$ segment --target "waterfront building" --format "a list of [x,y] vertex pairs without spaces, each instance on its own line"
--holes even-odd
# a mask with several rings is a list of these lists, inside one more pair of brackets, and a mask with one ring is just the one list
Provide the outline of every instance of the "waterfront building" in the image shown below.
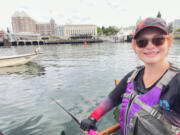
[[5,32],[2,30],[0,30],[0,41],[3,41],[5,37]]
[[12,26],[13,32],[17,33],[20,32],[36,32],[36,21],[35,21],[30,17],[23,11],[22,12],[16,11],[13,15],[11,19],[12,19]]
[[41,38],[40,34],[38,33],[23,32],[19,33],[8,33],[8,36],[11,42],[15,41],[24,40],[40,40]]
[[24,32],[37,33],[41,34],[42,36],[46,35],[44,36],[55,36],[56,32],[56,24],[54,19],[51,19],[49,22],[45,23],[38,23],[30,17],[23,11],[21,12],[17,11],[13,14],[12,19],[12,24],[13,32],[16,33]]
[[180,19],[175,19],[173,23],[173,33],[176,33],[178,28],[179,30],[180,28]]
[[119,30],[120,33],[125,33],[123,34],[128,35],[134,33],[135,31],[136,26],[128,26],[130,27],[126,27],[120,28],[120,32]]
[[51,34],[50,25],[49,23],[37,23],[36,26],[37,33],[41,34],[42,36],[46,36]]
[[56,34],[56,25],[55,20],[51,18],[50,23],[50,27],[51,35],[55,36]]
[[3,46],[4,44],[4,31],[2,30],[0,30],[0,46]]
[[59,37],[64,37],[64,26],[62,25],[60,25],[56,27],[56,36]]
[[50,22],[46,23],[37,23],[36,26],[37,33],[38,33],[43,36],[51,36],[49,35],[54,36],[55,36],[56,32],[56,25],[54,20],[52,19],[51,18]]
[[97,26],[95,25],[81,24],[82,25],[74,24],[67,24],[65,25],[64,26],[64,36],[68,38],[71,37],[82,35],[86,35],[94,37],[98,36],[97,35]]
[[173,23],[173,38],[176,39],[180,39],[180,19],[175,19]]

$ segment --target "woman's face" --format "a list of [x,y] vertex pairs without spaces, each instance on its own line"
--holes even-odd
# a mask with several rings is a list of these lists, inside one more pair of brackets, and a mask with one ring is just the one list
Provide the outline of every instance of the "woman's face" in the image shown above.
[[[161,45],[159,46],[155,46],[152,42],[152,38],[162,35],[163,35],[163,32],[160,30],[156,28],[149,28],[139,33],[138,38],[132,42],[133,48],[135,52],[142,61],[146,64],[156,64],[156,63],[165,61],[166,58],[168,54],[168,51],[172,43],[172,37],[170,34],[168,38],[165,38],[165,42]],[[138,47],[137,44],[136,40],[138,40],[139,39],[148,39],[148,45],[142,48]]]

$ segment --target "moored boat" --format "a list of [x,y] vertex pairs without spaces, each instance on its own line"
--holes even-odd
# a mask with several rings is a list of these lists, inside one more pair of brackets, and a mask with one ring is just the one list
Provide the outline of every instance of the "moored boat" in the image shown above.
[[31,61],[36,58],[39,54],[41,54],[43,53],[40,53],[38,49],[36,49],[34,53],[28,54],[18,55],[10,56],[6,56],[0,57],[0,67],[5,67],[14,66],[23,65]]

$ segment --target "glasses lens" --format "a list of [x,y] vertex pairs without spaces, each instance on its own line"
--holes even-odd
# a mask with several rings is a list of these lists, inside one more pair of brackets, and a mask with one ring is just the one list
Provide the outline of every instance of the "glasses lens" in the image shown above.
[[152,39],[152,43],[157,46],[159,46],[163,45],[165,41],[165,37],[161,36],[157,37],[155,37]]
[[143,48],[147,46],[148,42],[148,40],[146,39],[139,39],[135,41],[137,42],[136,43],[139,48]]

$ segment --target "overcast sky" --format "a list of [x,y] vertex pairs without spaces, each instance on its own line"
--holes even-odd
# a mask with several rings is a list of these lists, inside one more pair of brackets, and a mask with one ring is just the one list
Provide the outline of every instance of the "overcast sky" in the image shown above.
[[63,25],[68,23],[77,24],[94,24],[98,26],[112,26],[123,27],[133,25],[135,25],[139,17],[145,18],[151,16],[156,16],[159,10],[161,13],[163,18],[168,22],[172,21],[175,19],[180,19],[180,0],[0,0],[1,5],[0,12],[1,21],[0,24],[0,29],[6,29],[7,27],[12,28],[11,23],[11,17],[15,11],[24,11],[31,17],[38,22],[48,22],[50,19],[52,17],[58,25]]

